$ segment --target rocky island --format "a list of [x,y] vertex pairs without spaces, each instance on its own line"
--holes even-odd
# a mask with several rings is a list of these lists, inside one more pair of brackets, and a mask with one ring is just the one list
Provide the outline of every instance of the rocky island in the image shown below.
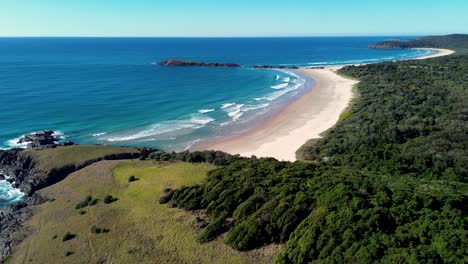
[[[187,60],[171,59],[153,63],[154,64],[164,66],[190,67],[216,67],[235,68],[244,67],[239,64],[233,63],[228,63],[206,62],[199,62]],[[299,66],[273,65],[255,65],[251,66],[245,66],[246,68],[261,69],[299,69]]]
[[191,67],[220,67],[233,68],[242,67],[238,64],[232,63],[224,63],[206,62],[208,63],[203,62],[199,62],[187,60],[169,59],[170,60],[165,60],[160,62],[154,63],[163,66],[177,66],[182,67],[180,66]]

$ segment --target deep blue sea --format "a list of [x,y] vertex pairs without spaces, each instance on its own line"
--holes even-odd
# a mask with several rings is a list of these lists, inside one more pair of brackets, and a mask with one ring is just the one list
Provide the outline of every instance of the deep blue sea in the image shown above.
[[[18,147],[17,140],[21,135],[39,130],[51,129],[70,137],[69,140],[82,144],[89,143],[153,147],[169,151],[186,149],[199,142],[216,137],[220,137],[246,129],[263,117],[270,115],[306,91],[313,81],[292,71],[212,68],[186,68],[164,67],[152,64],[157,61],[174,58],[211,62],[232,62],[248,66],[258,64],[314,66],[378,62],[410,58],[432,53],[426,50],[376,50],[365,48],[370,44],[394,37],[314,37],[310,38],[0,38],[0,148]],[[4,201],[12,199],[4,183],[0,182],[0,207]]]

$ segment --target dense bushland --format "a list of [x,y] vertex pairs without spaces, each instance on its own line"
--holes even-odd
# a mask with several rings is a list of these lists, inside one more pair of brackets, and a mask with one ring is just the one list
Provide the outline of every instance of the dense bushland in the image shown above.
[[393,63],[385,63],[356,67],[352,66],[342,69],[342,73],[361,79],[359,86],[361,97],[350,117],[336,126],[330,134],[317,145],[306,150],[310,159],[317,160],[330,156],[330,163],[336,166],[344,166],[380,172],[395,176],[402,175],[419,178],[451,180],[468,182],[468,56],[438,58],[434,60],[412,61]]
[[203,184],[174,190],[166,190],[160,202],[189,210],[205,209],[213,221],[201,233],[200,241],[209,241],[227,229],[224,239],[227,244],[239,250],[248,250],[272,243],[287,243],[277,258],[277,263],[376,263],[467,263],[468,256],[468,56],[452,56],[429,60],[386,63],[344,68],[343,73],[360,79],[360,99],[354,105],[349,116],[340,122],[328,135],[314,146],[306,149],[306,153],[311,162],[280,162],[273,159],[234,159],[225,166],[211,171]]
[[423,47],[442,48],[461,50],[468,51],[468,34],[451,34],[453,35],[437,36],[428,36],[415,39],[408,41],[386,41],[380,42],[375,45],[371,45],[371,47],[388,48],[419,48]]

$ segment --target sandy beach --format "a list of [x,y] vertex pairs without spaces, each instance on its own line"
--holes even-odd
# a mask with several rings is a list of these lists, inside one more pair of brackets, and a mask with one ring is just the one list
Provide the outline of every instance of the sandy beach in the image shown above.
[[[300,98],[289,105],[275,117],[256,128],[244,134],[205,146],[204,149],[213,149],[248,157],[254,155],[258,157],[273,157],[279,160],[292,161],[296,161],[296,151],[310,139],[321,138],[321,134],[335,125],[339,119],[340,115],[348,106],[353,96],[353,87],[359,81],[343,77],[335,72],[343,66],[338,67],[327,67],[324,69],[299,69],[300,72],[313,78],[316,82],[310,91]],[[451,50],[441,49],[431,49],[439,52],[426,56],[419,57],[416,59],[425,59],[449,55],[455,52]]]
[[419,48],[417,49],[430,50],[434,50],[438,52],[430,55],[424,56],[423,56],[416,58],[417,60],[433,58],[438,57],[450,55],[454,53],[455,53],[455,51],[447,49],[443,49],[427,48]]
[[357,81],[345,78],[336,73],[337,67],[333,68],[319,69],[299,69],[300,72],[313,78],[316,82],[311,91],[289,105],[279,114],[261,126],[249,132],[235,138],[223,141],[210,146],[209,149],[221,150],[230,153],[237,153],[243,156],[273,157],[279,160],[293,161],[296,160],[296,152],[308,139],[315,138],[319,138],[321,133],[333,126],[338,120],[341,113],[348,105],[353,93],[352,88]]

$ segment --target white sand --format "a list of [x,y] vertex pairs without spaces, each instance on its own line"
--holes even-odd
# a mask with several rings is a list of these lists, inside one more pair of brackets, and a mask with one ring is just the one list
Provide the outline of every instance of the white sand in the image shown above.
[[[353,96],[353,87],[358,81],[346,78],[335,72],[341,67],[330,67],[323,69],[300,69],[299,71],[315,79],[316,83],[311,91],[289,105],[280,113],[269,121],[250,131],[234,138],[227,139],[204,147],[202,149],[212,149],[219,150],[248,157],[252,155],[259,157],[273,157],[279,160],[292,161],[296,161],[296,151],[305,143],[310,139],[321,138],[320,134],[334,126],[339,119],[340,115],[348,106]],[[441,49],[431,49],[439,51],[434,54],[417,58],[418,59],[425,59],[449,55],[455,52],[451,50]]]
[[438,52],[430,55],[425,56],[421,56],[415,59],[421,60],[422,59],[426,59],[438,57],[450,55],[454,53],[455,53],[455,51],[447,49],[443,49],[429,48],[418,48],[416,49],[430,50],[434,50]]

